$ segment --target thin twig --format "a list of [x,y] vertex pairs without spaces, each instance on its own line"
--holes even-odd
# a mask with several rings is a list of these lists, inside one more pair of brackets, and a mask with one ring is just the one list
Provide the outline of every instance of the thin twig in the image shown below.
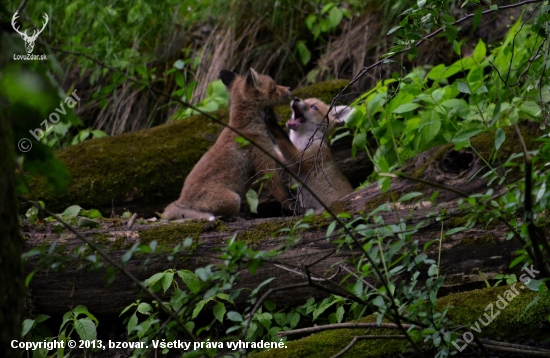
[[[331,324],[311,327],[299,329],[284,331],[280,331],[276,334],[280,337],[303,334],[310,333],[315,333],[329,330],[342,329],[399,329],[399,326],[393,323],[381,323],[380,325],[375,322],[370,322],[366,323],[345,323]],[[404,328],[409,328],[413,325],[404,324]]]
[[[550,357],[550,350],[547,350],[535,347],[526,346],[522,345],[512,344],[485,339],[480,339],[484,343],[484,347],[491,350],[508,352],[517,353],[524,355],[540,356],[545,357]],[[470,346],[477,346],[476,342],[464,342]]]

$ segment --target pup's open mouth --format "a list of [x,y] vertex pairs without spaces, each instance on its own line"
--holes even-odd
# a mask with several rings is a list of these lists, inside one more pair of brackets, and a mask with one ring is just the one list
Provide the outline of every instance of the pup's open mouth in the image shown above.
[[303,113],[293,101],[291,105],[293,112],[291,119],[287,121],[286,125],[288,129],[294,129],[298,128],[301,124],[305,122],[305,119]]

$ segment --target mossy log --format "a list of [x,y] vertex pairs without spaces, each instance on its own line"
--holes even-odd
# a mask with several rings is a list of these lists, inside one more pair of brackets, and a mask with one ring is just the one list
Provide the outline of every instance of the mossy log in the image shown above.
[[[47,186],[44,178],[37,178],[31,182],[31,192],[28,198],[44,201],[50,210],[61,212],[68,206],[77,204],[87,209],[96,208],[106,215],[111,213],[112,208],[119,215],[125,208],[148,217],[161,211],[168,203],[177,199],[181,191],[185,178],[204,153],[213,145],[223,127],[214,123],[204,115],[196,115],[185,119],[146,130],[98,139],[89,140],[67,148],[56,153],[59,159],[65,163],[72,178],[66,193],[56,196]],[[340,142],[335,148],[335,157],[339,160],[344,172],[350,179],[354,185],[359,185],[372,171],[372,166],[363,152],[354,160],[350,159],[349,150],[351,143],[349,139]],[[303,98],[316,97],[329,103],[348,83],[343,80],[334,80],[302,88],[291,93],[291,99],[295,96]],[[281,206],[271,197],[264,197],[259,210],[261,217],[280,216]],[[290,118],[291,110],[288,102],[275,107],[283,123]],[[227,110],[220,110],[212,114],[227,124],[228,114]]]
[[[141,280],[157,272],[170,268],[193,270],[219,261],[216,250],[233,236],[256,249],[273,250],[282,239],[276,231],[295,223],[297,217],[267,219],[241,220],[231,223],[190,221],[185,223],[138,225],[131,230],[106,225],[100,230],[88,230],[82,234],[103,245],[114,258],[118,259],[138,240],[145,243],[155,240],[169,250],[190,236],[195,241],[189,250],[172,261],[160,258],[147,267],[145,257],[134,257],[126,268]],[[506,227],[496,222],[487,227],[478,226],[445,237],[442,243],[441,273],[446,276],[446,286],[441,293],[483,287],[485,278],[490,279],[498,273],[513,273],[507,267],[514,257],[514,251],[522,247],[519,243],[506,239]],[[136,298],[132,282],[120,275],[110,287],[103,280],[103,273],[84,270],[73,262],[57,272],[40,271],[34,276],[31,286],[34,306],[42,312],[53,314],[63,312],[68,307],[83,303],[96,314],[115,314]],[[413,177],[458,188],[465,194],[484,193],[487,189],[487,181],[478,172],[484,162],[467,148],[456,152],[453,146],[443,146],[432,149],[409,161],[402,171]],[[325,239],[326,229],[332,220],[316,215],[308,228],[300,230],[301,242],[281,256],[278,264],[267,264],[254,275],[245,270],[240,273],[241,286],[253,287],[271,276],[276,278],[270,285],[274,287],[306,282],[304,269],[325,255],[335,247]],[[442,230],[463,226],[465,220],[452,213],[456,206],[457,193],[441,191],[436,201],[438,208],[431,207],[423,202],[412,205],[389,205],[390,211],[379,212],[386,224],[395,223],[402,219],[412,222],[425,222],[414,237],[421,245],[439,238]],[[420,185],[413,180],[397,179],[392,184],[392,189],[383,195],[374,183],[343,198],[332,206],[333,211],[357,213],[369,211],[391,200],[390,192],[396,199],[402,194],[419,190],[429,197],[436,188],[425,184]],[[44,225],[41,233],[32,227],[25,228],[27,249],[56,241],[69,252],[82,243],[73,234],[65,232],[59,234],[53,233],[50,225]],[[342,250],[311,266],[311,273],[321,278],[335,274],[334,264],[343,265],[355,252]],[[325,294],[309,287],[294,290],[292,296],[283,290],[269,298],[281,305],[299,305],[308,297]],[[472,139],[472,143],[480,155],[487,155],[494,140],[490,133]],[[520,152],[513,131],[507,130],[507,140],[501,149],[504,158],[514,152]],[[437,222],[427,214],[444,208],[450,215],[442,222]],[[534,148],[535,128],[527,125],[532,137],[525,137],[529,148]],[[437,260],[438,245],[432,245],[427,254]],[[29,261],[26,268],[31,271],[36,265]]]
[[[136,256],[128,263],[127,269],[140,279],[145,279],[157,272],[170,268],[193,270],[219,261],[216,250],[233,236],[256,249],[273,250],[283,239],[278,230],[295,223],[298,218],[289,217],[237,221],[233,223],[190,221],[184,223],[137,225],[131,230],[126,230],[124,225],[115,228],[111,222],[102,222],[103,229],[83,231],[83,235],[103,245],[114,258],[118,259],[138,240],[145,243],[155,240],[169,251],[188,237],[194,238],[191,248],[170,262],[163,255],[156,260]],[[70,262],[57,272],[38,270],[31,283],[31,302],[38,311],[50,314],[61,314],[68,307],[84,304],[95,314],[116,314],[137,297],[131,281],[119,274],[114,283],[106,286],[103,273],[81,268],[84,259],[79,263]],[[486,227],[477,226],[443,238],[441,258],[441,273],[446,276],[446,285],[442,294],[484,286],[484,277],[490,279],[498,273],[512,273],[508,266],[520,244],[512,240],[506,240],[506,227],[497,221]],[[405,193],[421,191],[428,198],[435,189],[441,190],[434,208],[422,201],[414,205],[389,205],[389,211],[379,212],[386,224],[396,223],[401,217],[410,222],[426,221],[414,237],[422,245],[440,237],[441,231],[464,225],[464,219],[453,213],[458,195],[426,184],[419,185],[415,180],[400,179],[392,181],[391,190],[383,195],[374,183],[343,198],[331,206],[334,211],[356,213],[367,212]],[[484,166],[483,161],[468,149],[455,151],[453,146],[441,146],[428,151],[409,161],[402,170],[410,176],[460,189],[464,194],[483,193],[487,190],[487,182],[478,171]],[[266,264],[254,276],[244,269],[240,274],[240,286],[253,287],[270,277],[276,277],[269,287],[276,287],[305,282],[304,268],[326,255],[334,247],[325,238],[326,229],[332,220],[316,215],[309,224],[310,229],[300,229],[301,242],[281,256],[278,264]],[[54,233],[50,224],[43,224],[40,230],[33,226],[24,227],[27,249],[57,241],[58,246],[69,253],[82,242],[69,232]],[[335,274],[334,263],[343,266],[358,252],[342,250],[310,267],[312,273],[320,279]],[[301,305],[307,297],[325,295],[310,287],[300,290],[294,290],[292,296],[283,290],[269,297],[281,305]],[[472,143],[478,153],[487,158],[495,139],[489,133],[472,139]],[[500,150],[503,159],[520,150],[514,131],[507,129],[507,139]],[[531,135],[525,138],[529,149],[534,148],[537,129],[526,123],[522,128]],[[429,212],[445,209],[448,215],[443,222],[427,219]],[[432,245],[427,252],[431,258],[438,259],[438,245]],[[28,271],[36,269],[36,264],[30,260],[26,266]],[[498,160],[492,164],[498,167]]]
[[[169,268],[194,270],[209,264],[220,263],[217,252],[232,235],[255,249],[273,250],[284,240],[276,234],[278,230],[295,224],[297,219],[289,218],[274,219],[260,219],[230,223],[197,221],[162,225],[137,225],[131,230],[111,228],[83,231],[85,237],[103,245],[111,256],[117,261],[138,240],[146,244],[154,240],[167,249],[154,260],[137,255],[126,265],[126,269],[142,280]],[[41,269],[34,275],[30,288],[33,306],[41,312],[52,314],[60,314],[81,303],[96,315],[117,314],[137,297],[134,285],[126,276],[119,274],[113,284],[107,285],[105,281],[105,272],[85,268],[85,259],[67,263],[57,271],[48,271]],[[504,227],[498,225],[480,235],[478,227],[460,232],[444,240],[441,257],[441,272],[448,278],[443,293],[480,287],[484,285],[480,272],[488,279],[499,273],[509,273],[508,264],[513,258],[513,252],[521,247],[512,241],[505,241]],[[329,253],[335,247],[325,239],[326,229],[331,220],[315,216],[308,229],[300,232],[301,241],[296,247],[280,256],[277,263],[268,263],[259,269],[255,276],[244,270],[240,271],[240,287],[254,287],[270,277],[276,277],[269,287],[277,287],[306,282],[305,268]],[[54,233],[46,225],[42,231],[25,232],[27,249],[57,241],[57,245],[69,254],[82,243],[75,235],[66,231],[59,234]],[[336,280],[344,275],[347,260],[359,251],[342,250],[310,267],[313,277],[321,278],[337,275]],[[304,303],[308,297],[325,297],[325,293],[312,288],[294,289],[292,296],[284,291],[273,294],[270,298],[280,305],[296,306]],[[421,245],[440,236],[441,223],[434,223],[421,230],[418,236]],[[182,244],[186,237],[192,237],[194,242],[191,248],[176,256],[174,260],[168,262],[166,252],[178,244]],[[437,245],[433,245],[428,255],[437,260]],[[36,269],[36,263],[30,260],[26,265],[27,272]],[[444,224],[445,231],[457,224],[451,221]],[[408,209],[398,211],[400,215],[406,218]],[[417,210],[414,215],[428,214],[426,210]],[[387,218],[388,223],[396,221]]]
[[[548,350],[548,329],[544,318],[550,314],[550,301],[547,297],[538,301],[528,311],[524,310],[535,298],[537,294],[531,291],[522,283],[516,283],[513,288],[520,293],[516,296],[510,286],[504,286],[453,294],[438,299],[437,306],[438,312],[449,307],[448,316],[456,325],[466,327],[456,333],[462,338],[459,334],[469,330],[478,339],[483,338],[520,344],[528,346],[539,346],[542,342]],[[331,357],[343,350],[352,340],[355,336],[382,335],[396,335],[401,333],[391,329],[380,329],[340,329],[321,332],[301,339],[286,343],[287,349],[274,349],[251,355],[256,358],[315,357]],[[368,358],[415,356],[408,342],[401,339],[370,339],[358,341],[343,357],[348,358],[358,357]],[[480,350],[474,347],[477,354],[472,352],[472,348],[463,347],[464,341],[456,341],[457,345],[468,357],[483,356]],[[506,353],[498,355],[499,351],[489,350],[491,357],[524,357],[528,355]],[[510,297],[511,301],[505,301],[506,307],[501,310],[494,306],[500,297]],[[376,322],[376,316],[370,315],[360,320],[360,322]],[[494,320],[483,316],[488,313],[486,309],[489,304],[492,308]],[[491,323],[487,325],[479,324],[478,319]],[[476,322],[480,328],[480,333],[475,332]],[[434,356],[434,352],[425,352],[426,356]],[[499,302],[500,308],[504,305]]]

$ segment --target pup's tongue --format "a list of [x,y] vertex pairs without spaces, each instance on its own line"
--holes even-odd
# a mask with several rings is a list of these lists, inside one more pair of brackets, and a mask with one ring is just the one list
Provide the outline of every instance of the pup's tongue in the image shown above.
[[294,130],[300,126],[305,120],[303,114],[297,106],[293,104],[291,107],[293,111],[293,114],[291,118],[286,124],[287,128],[290,129]]

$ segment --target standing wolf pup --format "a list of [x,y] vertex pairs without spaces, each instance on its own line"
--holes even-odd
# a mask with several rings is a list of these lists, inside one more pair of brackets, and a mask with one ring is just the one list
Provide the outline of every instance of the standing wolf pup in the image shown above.
[[[254,175],[262,171],[276,169],[276,163],[253,145],[243,146],[236,142],[237,134],[228,128],[224,128],[213,147],[203,155],[186,179],[179,199],[167,206],[162,216],[170,220],[182,218],[214,220],[216,216],[234,216],[239,212],[242,199],[245,195]],[[273,106],[279,99],[289,95],[289,88],[277,85],[269,76],[260,75],[252,69],[246,79],[226,70],[220,71],[220,78],[229,91],[231,99],[229,125],[238,130],[245,136],[275,156],[274,144],[265,122],[265,108]],[[285,205],[290,205],[291,194],[276,174],[268,187],[276,199]]]
[[[315,98],[303,100],[295,97],[290,104],[293,112],[291,119],[285,124],[290,131],[289,135],[274,121],[268,121],[269,128],[276,140],[284,161],[296,175],[312,189],[320,200],[329,206],[337,199],[342,196],[350,193],[354,190],[346,177],[342,173],[332,156],[331,151],[327,143],[328,139],[325,133],[329,134],[338,122],[343,122],[351,112],[351,107],[337,106],[328,113],[329,107],[323,102]],[[323,207],[306,188],[300,188],[299,193],[300,202],[303,209],[312,208],[316,210]]]

